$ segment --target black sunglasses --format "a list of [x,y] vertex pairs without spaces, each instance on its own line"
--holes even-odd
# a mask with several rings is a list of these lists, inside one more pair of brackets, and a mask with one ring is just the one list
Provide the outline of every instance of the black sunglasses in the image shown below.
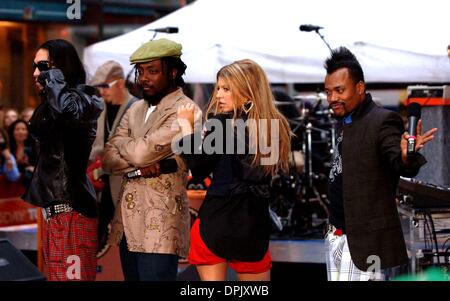
[[33,62],[33,69],[34,71],[37,67],[40,72],[47,71],[51,69],[51,65],[50,61],[45,60],[41,60],[41,61],[36,62],[38,63]]

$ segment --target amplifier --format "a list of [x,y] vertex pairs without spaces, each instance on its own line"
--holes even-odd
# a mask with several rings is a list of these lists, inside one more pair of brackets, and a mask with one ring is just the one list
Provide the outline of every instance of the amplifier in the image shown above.
[[416,102],[424,106],[433,106],[450,105],[450,86],[446,85],[438,86],[434,86],[417,85],[413,86],[407,86],[407,98],[408,96],[407,104],[412,102]]

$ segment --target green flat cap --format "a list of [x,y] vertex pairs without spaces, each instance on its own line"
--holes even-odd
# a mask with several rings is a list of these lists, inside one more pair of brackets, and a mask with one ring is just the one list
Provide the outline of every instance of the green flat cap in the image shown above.
[[130,64],[142,63],[151,61],[165,57],[180,57],[182,53],[182,45],[176,42],[163,38],[159,39],[150,41],[144,44],[135,51],[130,57]]

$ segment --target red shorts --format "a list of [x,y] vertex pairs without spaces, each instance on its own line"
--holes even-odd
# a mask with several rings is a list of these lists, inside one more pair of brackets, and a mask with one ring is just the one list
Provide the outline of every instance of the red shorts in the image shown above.
[[79,213],[73,211],[66,213],[60,213],[52,217],[47,221],[43,218],[42,231],[42,245],[44,261],[46,266],[46,276],[48,281],[61,281],[74,280],[91,281],[95,280],[97,261],[96,255],[97,251],[97,219],[86,217]]
[[[199,265],[212,265],[224,262],[228,261],[227,260],[217,256],[206,246],[200,235],[200,220],[196,219],[191,229],[190,236],[190,246],[188,260],[190,264]],[[245,262],[234,260],[229,260],[229,266],[238,273],[249,273],[253,274],[266,272],[271,269],[272,265],[272,260],[268,249],[264,257],[261,261],[253,262]]]

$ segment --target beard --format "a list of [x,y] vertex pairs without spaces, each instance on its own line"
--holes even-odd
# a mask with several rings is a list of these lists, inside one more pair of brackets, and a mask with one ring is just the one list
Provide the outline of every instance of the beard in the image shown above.
[[154,94],[150,95],[148,94],[144,91],[142,91],[143,99],[149,103],[149,107],[151,105],[156,106],[167,93],[164,91],[160,91]]
[[152,93],[146,92],[141,85],[141,90],[143,98],[146,101],[151,105],[156,106],[164,97],[172,92],[176,89],[176,86],[169,83],[168,84],[163,86],[164,87],[160,87],[159,91],[155,91],[154,88]]

